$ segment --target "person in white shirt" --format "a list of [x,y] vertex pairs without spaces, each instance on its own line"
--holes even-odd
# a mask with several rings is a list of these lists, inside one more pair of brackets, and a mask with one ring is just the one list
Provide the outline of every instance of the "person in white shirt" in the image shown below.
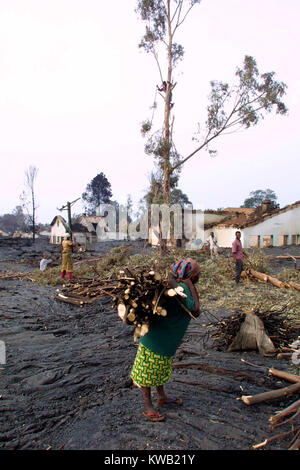
[[48,263],[49,265],[52,261],[52,259],[47,259],[47,257],[44,253],[43,256],[43,257],[41,261],[40,262],[40,270],[42,271],[46,271],[44,270],[48,269]]
[[215,236],[214,237],[214,232],[211,232],[209,238],[208,238],[206,243],[209,244],[211,256],[211,258],[218,257],[218,249],[217,240]]

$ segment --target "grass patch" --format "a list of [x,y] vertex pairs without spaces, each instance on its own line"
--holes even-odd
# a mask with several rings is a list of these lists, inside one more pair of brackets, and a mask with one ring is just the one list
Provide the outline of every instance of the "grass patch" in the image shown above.
[[[94,263],[82,262],[74,265],[73,277],[79,279],[100,276],[105,279],[116,276],[119,271],[127,267],[135,269],[153,269],[162,273],[169,272],[169,266],[176,260],[186,257],[191,257],[199,262],[201,273],[197,287],[200,298],[201,306],[210,310],[223,308],[229,311],[247,311],[251,310],[268,311],[285,309],[292,319],[300,320],[300,293],[292,289],[280,289],[269,284],[253,280],[244,280],[237,287],[234,280],[234,272],[235,264],[231,256],[221,256],[216,260],[212,260],[207,255],[197,251],[184,251],[180,249],[172,249],[162,257],[159,252],[154,250],[150,255],[142,254],[131,254],[131,247],[123,246],[114,248],[99,261]],[[250,252],[245,260],[245,268],[251,268],[261,272],[270,272],[270,265],[262,250],[255,250]],[[43,272],[37,271],[31,275],[38,284],[51,286],[61,285],[60,272],[60,267],[55,267]],[[292,280],[299,281],[299,272],[291,269],[284,269],[278,277],[283,281]]]

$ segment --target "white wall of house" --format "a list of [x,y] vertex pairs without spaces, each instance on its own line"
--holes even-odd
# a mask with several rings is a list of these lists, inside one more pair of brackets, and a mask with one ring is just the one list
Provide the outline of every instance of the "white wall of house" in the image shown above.
[[[201,211],[197,211],[193,213],[189,211],[184,211],[184,219],[183,234],[189,241],[186,245],[187,249],[190,249],[190,246],[194,246],[193,242],[196,238],[200,242],[205,243],[211,232],[214,231],[218,240],[217,231],[220,233],[220,240],[222,244],[218,244],[221,247],[229,246],[228,243],[230,242],[230,247],[235,237],[235,234],[232,240],[232,231],[234,234],[237,229],[225,229],[220,230],[215,228],[211,228],[207,230],[204,230],[204,225],[206,225],[219,222],[229,215],[228,214],[208,213]],[[149,243],[155,246],[159,244],[159,235],[158,227],[149,227]],[[198,248],[202,244],[196,245]]]
[[284,212],[280,212],[272,217],[269,217],[262,221],[254,225],[241,229],[238,227],[232,227],[217,225],[211,229],[205,231],[205,238],[207,239],[211,231],[213,231],[218,241],[218,247],[231,247],[235,237],[235,232],[240,229],[241,233],[241,241],[244,248],[258,247],[262,248],[266,246],[278,246],[294,244],[300,244],[300,206],[289,209]]
[[253,226],[246,227],[242,232],[244,236],[245,243],[244,244],[245,248],[250,247],[250,243],[254,241],[256,237],[260,237],[260,247],[263,247],[263,241],[264,237],[266,243],[268,237],[272,237],[273,246],[277,246],[295,244],[300,244],[300,205],[284,212],[281,212]]
[[[207,240],[210,235],[211,232],[213,232],[216,239],[219,247],[224,248],[232,247],[232,244],[236,237],[235,232],[240,229],[235,227],[220,226],[216,226],[212,228],[205,231],[205,241]],[[244,235],[242,230],[240,230],[241,232],[241,240],[243,247],[244,245]]]
[[57,219],[53,225],[51,227],[50,243],[56,244],[60,244],[62,241],[67,232],[67,231],[64,225],[60,219],[58,217]]

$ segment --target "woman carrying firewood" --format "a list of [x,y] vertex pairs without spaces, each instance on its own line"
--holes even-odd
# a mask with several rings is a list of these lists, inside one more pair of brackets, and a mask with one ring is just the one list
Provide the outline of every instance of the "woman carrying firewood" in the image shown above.
[[143,414],[144,417],[151,421],[161,421],[165,418],[153,408],[151,396],[151,387],[156,386],[158,397],[157,406],[168,404],[182,404],[181,398],[171,397],[167,396],[164,389],[163,384],[169,381],[172,371],[172,359],[186,332],[191,316],[186,312],[185,308],[192,312],[194,318],[199,316],[199,300],[195,285],[199,281],[200,268],[196,261],[190,258],[186,258],[176,262],[171,265],[169,279],[172,287],[182,286],[183,290],[183,294],[180,299],[181,304],[174,298],[169,299],[166,306],[167,314],[165,317],[159,316],[151,323],[148,333],[140,339],[138,349],[131,373],[131,377],[135,386],[141,389],[145,403],[145,408]]

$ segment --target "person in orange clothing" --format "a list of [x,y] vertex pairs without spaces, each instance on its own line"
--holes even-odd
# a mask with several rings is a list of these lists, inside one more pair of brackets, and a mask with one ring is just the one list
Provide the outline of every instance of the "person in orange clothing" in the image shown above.
[[77,244],[75,238],[73,243],[71,240],[70,234],[67,234],[62,242],[62,260],[61,275],[61,279],[64,279],[66,273],[67,273],[68,279],[71,280],[72,278],[73,264],[72,260],[72,256],[73,248],[78,245]]

